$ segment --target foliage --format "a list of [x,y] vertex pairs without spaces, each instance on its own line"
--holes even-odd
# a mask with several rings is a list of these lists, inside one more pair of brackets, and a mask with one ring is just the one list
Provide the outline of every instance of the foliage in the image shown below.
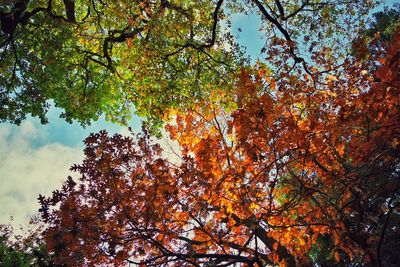
[[12,267],[16,266],[21,267],[27,267],[31,266],[38,267],[51,267],[62,266],[53,264],[53,260],[47,252],[46,246],[40,236],[41,229],[32,230],[32,229],[23,235],[18,235],[14,234],[14,230],[11,225],[0,225],[0,266],[7,267]]
[[366,33],[371,39],[377,33],[379,33],[384,41],[390,40],[399,25],[400,13],[400,4],[398,3],[391,8],[385,6],[384,10],[373,14],[373,21],[368,29],[367,29]]
[[[394,4],[393,8],[384,7],[383,10],[373,14],[373,18],[372,21],[361,35],[360,35],[352,42],[353,52],[358,58],[370,62],[377,61],[381,56],[382,51],[386,44],[390,42],[392,37],[396,30],[400,25],[400,4]],[[375,65],[371,64],[370,69],[379,67],[379,63]]]
[[45,123],[49,100],[53,100],[56,106],[64,110],[63,117],[68,121],[77,120],[85,126],[105,112],[108,119],[125,124],[134,105],[139,115],[159,121],[165,108],[189,106],[204,96],[215,86],[223,87],[230,83],[220,77],[228,77],[235,68],[234,57],[216,46],[221,46],[221,39],[229,41],[229,35],[220,34],[219,20],[224,16],[220,1],[211,4],[207,1],[150,1],[146,0],[130,1],[69,1],[17,0],[1,3],[0,8],[1,20],[0,43],[1,63],[0,88],[1,106],[0,119],[14,122],[18,124],[29,114],[37,116]]
[[[220,28],[223,20],[229,28],[232,12],[250,12],[260,14],[264,22],[261,30],[265,33],[266,44],[263,50],[272,68],[279,69],[288,63],[302,64],[309,73],[305,56],[323,50],[326,55],[339,57],[337,51],[345,51],[346,38],[353,38],[363,24],[363,17],[373,5],[372,1],[362,0],[353,1],[333,0],[320,2],[315,0],[282,2],[278,1],[235,1],[137,0],[133,1],[77,0],[54,1],[50,0],[15,0],[0,2],[1,23],[0,40],[0,120],[19,124],[27,115],[38,116],[43,124],[47,122],[46,115],[51,100],[64,111],[62,115],[69,122],[76,120],[85,125],[105,114],[107,119],[125,124],[130,117],[133,104],[138,115],[145,117],[156,127],[160,126],[163,115],[171,109],[184,110],[200,104],[217,88],[229,92],[236,80],[238,64],[246,63],[229,33]],[[289,51],[290,56],[286,61],[278,56]],[[307,62],[313,65],[322,59],[316,57]],[[322,38],[326,39],[323,46],[318,40]]]
[[[181,162],[170,162],[162,156],[162,148],[153,142],[146,131],[134,138],[115,135],[111,137],[104,131],[90,135],[86,140],[85,161],[70,168],[79,173],[78,181],[70,176],[62,188],[49,197],[39,196],[42,218],[49,225],[45,233],[47,245],[58,261],[71,266],[84,265],[122,265],[128,262],[143,266],[228,266],[236,264],[244,266],[309,266],[317,264],[352,266],[395,266],[399,261],[400,184],[399,180],[400,130],[400,71],[400,36],[397,30],[390,45],[383,46],[376,63],[364,60],[360,50],[359,58],[348,58],[334,68],[324,68],[336,64],[337,57],[326,57],[326,50],[315,55],[323,72],[304,65],[280,72],[279,77],[270,76],[270,67],[260,63],[253,68],[243,68],[238,75],[234,98],[236,110],[223,109],[224,90],[214,91],[220,98],[210,97],[207,101],[183,113],[174,109],[164,118],[171,121],[165,128],[181,147]],[[294,57],[293,51],[287,48],[286,53],[280,55],[283,61]]]

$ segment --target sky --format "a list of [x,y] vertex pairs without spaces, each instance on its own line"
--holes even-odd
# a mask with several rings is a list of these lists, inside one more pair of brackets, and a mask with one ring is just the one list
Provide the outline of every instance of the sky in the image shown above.
[[[39,208],[37,198],[39,194],[48,195],[54,190],[59,188],[68,175],[73,175],[69,170],[71,165],[82,162],[83,156],[83,140],[92,132],[97,132],[102,129],[106,129],[110,133],[120,133],[128,136],[129,132],[126,127],[106,122],[103,118],[93,124],[89,127],[83,128],[77,123],[70,124],[59,118],[60,110],[53,108],[48,113],[49,124],[41,125],[39,120],[35,118],[28,118],[19,126],[6,123],[0,123],[0,224],[8,223],[13,216],[13,226],[26,225],[32,216],[36,214]],[[254,60],[260,55],[260,51],[263,45],[263,40],[259,30],[261,23],[260,16],[238,14],[232,18],[233,33],[240,45],[244,46],[250,58]],[[139,117],[135,117],[127,124],[136,132],[140,131],[141,123]],[[389,4],[394,1],[384,1]]]
[[[0,126],[0,205],[2,209],[0,215],[0,224],[8,223],[11,215],[13,219],[13,225],[17,226],[20,224],[24,225],[29,221],[30,217],[36,213],[39,208],[37,200],[38,194],[48,195],[54,190],[59,188],[68,175],[72,174],[68,168],[75,163],[80,163],[83,159],[83,141],[90,133],[105,129],[110,133],[117,133],[128,135],[129,131],[125,127],[107,122],[103,119],[93,123],[90,127],[83,128],[77,123],[70,124],[59,118],[60,110],[54,108],[49,111],[49,123],[42,126],[37,118],[28,118],[19,126],[4,122]],[[141,123],[138,117],[134,117],[129,123],[134,131],[140,131]]]

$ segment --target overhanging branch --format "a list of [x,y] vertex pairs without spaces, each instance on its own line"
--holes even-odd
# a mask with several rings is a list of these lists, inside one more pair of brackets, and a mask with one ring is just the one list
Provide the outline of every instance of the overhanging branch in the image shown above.
[[[280,22],[268,13],[268,12],[262,3],[258,0],[252,0],[252,1],[267,20],[271,22],[279,31],[284,37],[288,44],[289,48],[290,55],[291,55],[296,64],[301,62],[305,70],[308,74],[312,76],[313,75],[308,69],[307,64],[304,58],[297,55],[295,51],[295,45],[294,47],[295,42],[292,39],[288,31],[284,28]],[[283,7],[282,8],[282,12],[284,12]],[[283,14],[285,13],[281,13],[281,15]]]

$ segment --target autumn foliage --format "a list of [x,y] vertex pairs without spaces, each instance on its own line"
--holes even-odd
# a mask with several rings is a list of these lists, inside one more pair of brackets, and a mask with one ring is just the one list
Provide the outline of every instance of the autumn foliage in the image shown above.
[[[136,263],[141,266],[228,266],[236,263],[243,266],[309,266],[316,263],[330,265],[351,265],[394,266],[399,260],[399,209],[400,185],[399,168],[400,140],[400,36],[397,32],[391,41],[371,60],[346,59],[341,66],[329,72],[300,68],[282,73],[279,77],[269,75],[267,67],[260,64],[253,69],[242,69],[231,104],[221,103],[229,97],[211,98],[203,106],[184,113],[170,111],[166,128],[172,139],[179,143],[181,160],[177,162],[171,162],[163,156],[161,147],[153,141],[146,132],[135,137],[109,136],[104,132],[92,134],[86,139],[85,161],[70,168],[80,175],[76,178],[69,178],[62,188],[49,197],[40,196],[42,218],[47,223],[46,244],[59,262],[68,266]],[[320,61],[321,67],[332,63]]]

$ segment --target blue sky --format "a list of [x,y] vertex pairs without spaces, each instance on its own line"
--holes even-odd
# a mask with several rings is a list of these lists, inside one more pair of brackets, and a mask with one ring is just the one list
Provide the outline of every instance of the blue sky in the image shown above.
[[[111,133],[130,134],[126,127],[106,122],[103,118],[88,127],[84,128],[76,123],[70,124],[59,118],[60,110],[53,107],[48,113],[49,123],[43,126],[37,118],[28,118],[19,126],[8,123],[1,123],[0,128],[0,205],[2,209],[0,215],[0,223],[7,223],[13,215],[13,225],[26,224],[39,207],[37,200],[38,194],[49,194],[55,189],[59,188],[65,178],[72,173],[68,170],[72,164],[81,162],[83,158],[83,141],[90,133],[105,129]],[[128,123],[134,131],[139,131],[141,127],[140,119],[136,116]]]
[[[128,128],[107,122],[103,119],[93,123],[90,127],[83,128],[77,123],[70,124],[59,118],[60,110],[53,108],[48,112],[49,124],[41,125],[39,120],[35,118],[28,118],[19,126],[8,123],[0,124],[0,206],[3,210],[0,214],[0,223],[8,223],[10,216],[14,216],[14,224],[24,224],[28,222],[30,217],[37,211],[39,207],[36,199],[39,193],[46,194],[59,187],[64,179],[70,174],[69,168],[72,164],[81,162],[83,158],[83,141],[90,133],[105,129],[111,133],[128,134]],[[138,131],[142,128],[138,117],[134,117],[129,123],[133,130]]]
[[233,33],[236,38],[237,42],[246,49],[246,54],[254,61],[260,56],[260,52],[264,44],[264,39],[262,34],[259,30],[261,24],[261,20],[260,16],[240,14],[236,14],[232,21],[232,25]]
[[[10,216],[14,217],[14,225],[26,224],[31,216],[35,214],[39,207],[37,200],[38,194],[50,194],[52,190],[59,188],[65,178],[72,173],[68,170],[72,164],[81,162],[83,158],[83,141],[90,133],[105,129],[111,133],[129,134],[128,128],[107,122],[103,119],[93,123],[90,127],[83,128],[77,123],[69,124],[59,118],[60,110],[53,108],[48,112],[49,123],[42,126],[37,118],[28,118],[19,127],[5,122],[0,125],[0,206],[3,210],[0,214],[0,223],[8,223]],[[263,39],[259,30],[261,23],[260,16],[238,14],[232,19],[233,33],[240,45],[246,47],[247,53],[253,60],[257,58],[263,45]],[[134,117],[128,124],[135,131],[140,131],[141,127],[140,118]],[[388,5],[396,1],[383,1]]]

